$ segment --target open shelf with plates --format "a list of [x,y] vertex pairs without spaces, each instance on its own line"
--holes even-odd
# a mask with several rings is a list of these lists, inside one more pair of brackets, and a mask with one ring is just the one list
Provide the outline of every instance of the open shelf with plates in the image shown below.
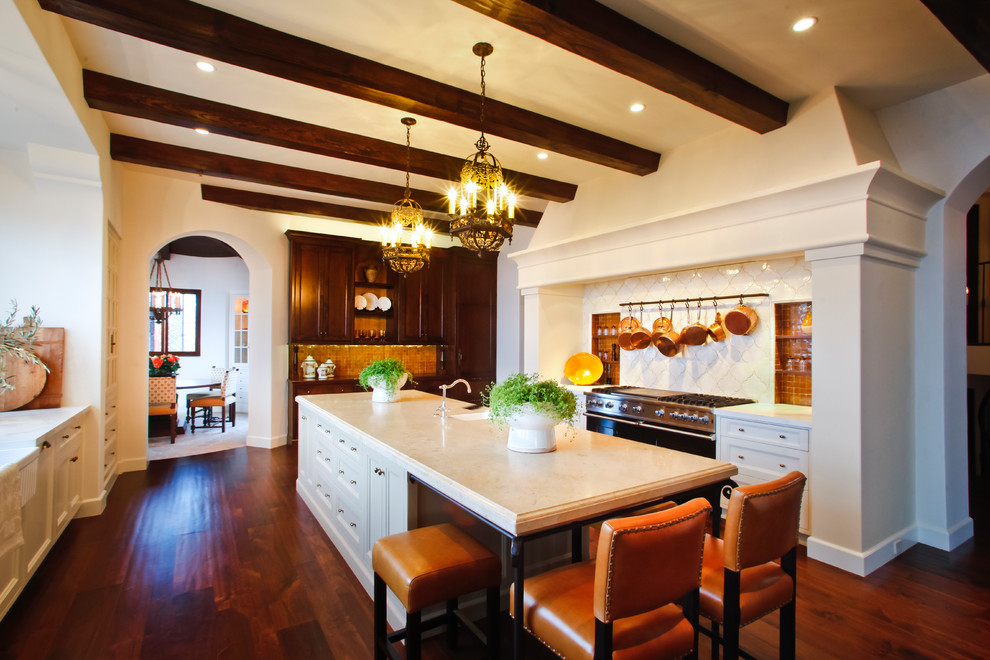
[[619,384],[620,371],[618,337],[618,325],[620,318],[620,313],[592,314],[591,333],[591,353],[601,359],[603,364],[603,373],[597,384]]

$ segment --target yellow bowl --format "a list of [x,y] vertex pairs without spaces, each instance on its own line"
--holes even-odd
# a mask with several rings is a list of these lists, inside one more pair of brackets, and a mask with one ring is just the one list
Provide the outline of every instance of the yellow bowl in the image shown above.
[[581,352],[573,355],[567,359],[564,366],[565,376],[576,385],[589,385],[595,383],[601,376],[603,372],[603,365],[600,359],[591,353]]

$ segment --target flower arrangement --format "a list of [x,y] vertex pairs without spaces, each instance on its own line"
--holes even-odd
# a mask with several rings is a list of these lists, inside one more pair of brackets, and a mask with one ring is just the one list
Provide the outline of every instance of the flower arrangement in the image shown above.
[[161,354],[161,355],[149,357],[149,377],[167,377],[175,375],[180,367],[179,358],[171,354]]
[[[395,395],[397,383],[408,373],[404,365],[400,360],[393,358],[372,361],[359,374],[359,384],[367,390],[371,387],[383,388],[391,398]],[[409,373],[409,382],[415,382]]]
[[509,423],[518,414],[529,408],[552,419],[557,423],[566,422],[572,425],[577,415],[577,401],[574,393],[553,380],[540,380],[538,374],[528,374],[519,373],[510,376],[500,383],[492,383],[483,394],[483,401],[489,409],[489,420],[500,428]]
[[39,316],[39,308],[34,305],[31,309],[31,316],[25,317],[23,326],[14,326],[18,307],[15,300],[11,300],[11,311],[0,327],[0,392],[14,390],[16,385],[7,379],[6,360],[11,359],[18,359],[43,366],[46,372],[50,370],[36,354],[36,333],[42,322]]

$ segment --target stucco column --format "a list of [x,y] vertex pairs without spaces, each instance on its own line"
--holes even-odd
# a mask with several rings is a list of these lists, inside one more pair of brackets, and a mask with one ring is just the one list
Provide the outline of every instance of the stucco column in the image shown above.
[[913,316],[917,257],[860,243],[807,251],[806,258],[812,265],[814,318],[813,372],[814,420],[809,487],[812,500],[812,536],[808,541],[808,556],[864,576],[914,543],[914,383],[912,357],[914,344]]

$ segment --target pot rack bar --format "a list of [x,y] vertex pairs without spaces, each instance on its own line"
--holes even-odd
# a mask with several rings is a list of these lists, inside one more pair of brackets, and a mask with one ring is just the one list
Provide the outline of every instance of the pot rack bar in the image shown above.
[[623,302],[619,304],[619,308],[627,308],[631,309],[637,307],[645,308],[649,306],[679,303],[702,303],[707,301],[728,300],[741,300],[747,298],[769,298],[771,294],[765,293],[745,293],[747,294],[725,295],[670,299],[666,299],[651,301]]

